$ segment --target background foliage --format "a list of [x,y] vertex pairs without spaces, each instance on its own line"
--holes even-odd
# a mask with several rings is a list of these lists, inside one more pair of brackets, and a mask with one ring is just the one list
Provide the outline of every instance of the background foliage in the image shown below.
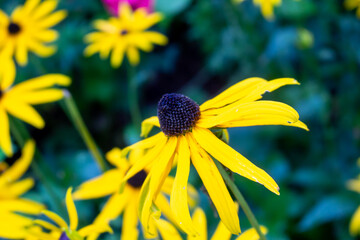
[[[143,118],[155,115],[157,102],[163,94],[171,92],[183,93],[200,103],[242,79],[255,76],[271,79],[281,77],[294,77],[300,82],[301,86],[287,86],[264,97],[284,102],[294,107],[300,113],[300,119],[308,125],[310,132],[294,128],[273,126],[230,129],[230,145],[267,172],[279,183],[281,195],[276,196],[259,185],[238,176],[233,177],[254,211],[258,221],[269,228],[268,239],[351,239],[348,231],[349,219],[359,203],[359,196],[345,188],[346,181],[356,176],[359,171],[355,161],[360,155],[360,50],[360,20],[356,18],[355,13],[346,11],[341,0],[307,1],[284,0],[282,6],[276,9],[276,20],[267,22],[250,0],[237,5],[225,0],[157,0],[156,9],[164,13],[166,18],[157,28],[169,37],[169,44],[164,47],[158,47],[151,54],[142,54],[136,77],[141,98],[140,103]],[[63,73],[72,77],[73,83],[70,89],[89,129],[104,154],[116,146],[122,148],[138,140],[139,126],[132,126],[127,99],[127,77],[129,70],[127,62],[119,69],[112,69],[108,61],[102,61],[97,55],[86,59],[82,53],[85,46],[82,37],[91,30],[91,22],[96,19],[109,17],[99,0],[61,0],[60,8],[69,10],[67,19],[57,27],[60,33],[57,54],[48,59],[31,56],[29,66],[18,69],[17,82],[46,73]],[[56,194],[62,198],[68,186],[77,186],[82,182],[100,173],[77,132],[59,104],[46,104],[38,108],[47,124],[44,130],[29,128],[43,156],[43,161],[50,167],[46,174],[50,182],[57,190]],[[78,202],[81,224],[88,224],[97,215],[103,200]],[[218,222],[206,196],[201,194],[200,204],[207,212],[211,233],[215,228]],[[40,182],[28,197],[44,201],[50,208],[54,207]],[[1,0],[0,7],[10,12],[21,1]],[[243,231],[249,227],[248,221],[240,210],[240,221]],[[201,183],[194,170],[190,181],[197,187],[201,187]],[[112,223],[115,229],[119,229],[121,220]],[[106,239],[118,239],[117,234]]]

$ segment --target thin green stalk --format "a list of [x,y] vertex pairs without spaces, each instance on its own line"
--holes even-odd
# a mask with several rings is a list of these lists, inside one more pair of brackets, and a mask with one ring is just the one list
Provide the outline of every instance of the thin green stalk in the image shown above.
[[128,81],[128,99],[132,121],[136,129],[140,129],[141,125],[141,119],[142,119],[139,105],[139,101],[138,88],[136,80],[136,70],[134,66],[129,66],[128,69],[128,77],[127,75]]
[[[54,204],[56,211],[61,213],[66,212],[66,210],[63,204],[61,199],[59,198],[49,182],[45,174],[45,168],[47,172],[49,168],[44,166],[42,168],[40,163],[44,163],[43,159],[40,153],[36,147],[34,160],[31,163],[31,167],[34,173],[38,178],[43,185],[50,198]],[[10,119],[12,120],[10,125],[11,131],[17,142],[21,148],[23,148],[27,140],[31,138],[25,126],[21,122],[16,119]]]
[[106,171],[107,168],[106,163],[95,142],[89,132],[85,124],[71,95],[67,90],[64,90],[65,94],[64,101],[65,105],[64,106],[65,110],[67,110],[68,114],[69,117],[80,134],[87,147],[89,150],[102,171]]
[[215,163],[226,184],[237,200],[240,206],[243,210],[253,228],[256,230],[260,238],[260,240],[266,240],[265,236],[264,235],[261,231],[260,226],[250,208],[243,196],[233,181],[227,173],[223,166],[217,161],[215,161]]

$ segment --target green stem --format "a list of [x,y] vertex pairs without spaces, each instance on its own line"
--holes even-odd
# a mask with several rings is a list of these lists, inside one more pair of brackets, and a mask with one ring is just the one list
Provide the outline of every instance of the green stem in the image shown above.
[[[41,167],[42,163],[44,164],[43,158],[37,148],[36,149],[35,154],[35,158],[31,163],[31,167],[33,171],[43,185],[49,196],[52,201],[53,202],[57,212],[62,212],[60,213],[66,212],[66,210],[61,200],[53,189],[51,185],[47,179],[48,179],[44,173],[46,172],[41,170],[45,168],[47,172],[49,168],[45,166]],[[28,138],[29,139],[30,139],[30,135],[25,127],[21,122],[16,119],[11,119],[11,125],[10,123],[11,132],[15,138],[21,148],[23,148]],[[37,161],[34,160],[36,159]]]
[[260,226],[250,208],[243,196],[233,181],[227,173],[223,166],[217,161],[215,161],[215,163],[228,187],[231,191],[237,200],[240,206],[243,210],[253,228],[256,230],[260,238],[260,240],[266,240],[265,236],[264,235],[261,231]]
[[134,66],[129,66],[128,69],[128,99],[132,121],[136,129],[140,129],[141,125],[141,118],[142,120],[139,104],[139,98],[137,88],[138,88],[136,80],[136,70]]
[[65,94],[64,100],[65,106],[64,106],[67,111],[68,111],[69,117],[73,123],[80,134],[87,147],[93,156],[100,168],[103,173],[107,168],[106,163],[99,150],[95,142],[89,132],[85,124],[71,95],[67,90],[64,90]]

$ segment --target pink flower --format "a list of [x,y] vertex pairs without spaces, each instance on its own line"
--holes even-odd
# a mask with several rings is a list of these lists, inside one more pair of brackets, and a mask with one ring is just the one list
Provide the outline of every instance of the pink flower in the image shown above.
[[153,12],[154,0],[102,0],[103,3],[108,11],[113,15],[117,16],[118,14],[118,9],[119,4],[127,3],[128,4],[132,7],[133,10],[135,10],[139,8],[145,8],[148,13]]

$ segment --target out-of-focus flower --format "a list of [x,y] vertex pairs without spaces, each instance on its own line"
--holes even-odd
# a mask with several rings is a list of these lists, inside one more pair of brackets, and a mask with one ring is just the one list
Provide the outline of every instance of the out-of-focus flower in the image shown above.
[[147,14],[143,8],[138,9],[133,12],[128,4],[121,5],[119,16],[117,18],[112,17],[108,20],[96,20],[94,23],[94,27],[99,31],[88,34],[85,38],[85,42],[89,43],[84,52],[85,56],[91,56],[96,53],[99,53],[101,58],[104,59],[108,58],[111,51],[111,64],[114,68],[118,67],[122,64],[125,53],[126,54],[131,64],[136,65],[139,63],[140,59],[139,49],[148,52],[153,51],[153,44],[164,45],[167,43],[167,38],[163,35],[157,32],[151,31],[145,31],[150,27],[161,21],[162,17],[160,13],[155,13]]
[[34,180],[31,178],[26,178],[22,180],[18,180],[22,177],[29,167],[33,158],[35,149],[35,145],[34,141],[30,140],[25,145],[22,151],[22,155],[13,165],[8,168],[6,164],[2,163],[1,170],[0,172],[4,171],[0,176],[0,238],[13,239],[25,239],[28,233],[26,229],[32,225],[32,219],[22,214],[37,215],[44,209],[43,205],[27,199],[20,198],[20,196],[27,192],[34,184]]
[[[280,6],[282,2],[282,0],[253,0],[254,5],[256,5],[260,7],[262,15],[268,20],[270,20],[274,18],[274,7],[276,6]],[[240,3],[244,1],[245,0],[233,0],[234,3]]]
[[149,13],[153,12],[154,2],[154,0],[102,0],[102,1],[106,8],[112,15],[117,16],[118,16],[119,10],[119,6],[120,6],[125,3],[129,4],[133,10],[137,10],[137,9],[141,8],[145,9],[147,13]]
[[345,0],[344,5],[347,10],[352,10],[356,9],[356,14],[359,19],[360,17],[360,0]]
[[303,49],[308,49],[312,47],[313,47],[314,43],[314,35],[308,30],[304,28],[300,28],[298,29],[297,30],[297,35],[296,44],[298,48]]
[[[351,235],[357,236],[355,235],[360,235],[360,206],[359,206],[352,217],[350,222],[350,226],[349,228]],[[360,175],[355,179],[351,180],[347,182],[347,188],[358,193],[360,193]],[[360,157],[358,160],[358,166],[360,166]]]
[[[200,235],[194,236],[189,235],[187,238],[189,240],[208,240],[207,232],[208,234],[207,225],[207,221],[206,216],[204,212],[201,208],[196,208],[193,214],[192,220],[194,224]],[[181,236],[173,225],[165,220],[159,218],[156,222],[158,228],[162,239],[167,240],[182,240]],[[232,233],[226,228],[224,224],[220,221],[214,233],[210,239],[213,240],[231,240]],[[258,240],[259,236],[256,231],[256,230],[252,228],[247,230],[240,235],[234,240]],[[263,226],[259,226],[263,234],[267,234],[267,228]]]
[[28,60],[28,52],[33,52],[41,57],[47,57],[53,55],[57,47],[46,45],[54,41],[58,38],[58,32],[54,30],[49,29],[61,21],[66,17],[66,12],[64,10],[53,12],[59,2],[56,0],[49,0],[41,2],[38,0],[27,0],[23,6],[19,6],[12,12],[11,16],[8,16],[0,9],[0,51],[4,51],[13,56],[15,56],[16,61],[23,66],[27,64]]
[[140,149],[147,151],[144,157],[135,163],[125,176],[125,180],[130,178],[146,167],[151,165],[151,170],[142,188],[142,195],[146,196],[140,211],[139,216],[144,228],[148,230],[148,220],[150,215],[154,214],[153,202],[157,197],[158,190],[163,185],[164,179],[169,173],[174,163],[177,163],[176,175],[170,198],[170,205],[177,219],[177,223],[187,234],[196,235],[197,230],[192,224],[186,200],[186,189],[190,167],[190,158],[197,171],[210,197],[216,208],[223,223],[234,234],[240,234],[239,222],[235,206],[223,180],[210,154],[230,170],[238,174],[263,185],[275,194],[279,194],[279,188],[275,181],[263,170],[259,168],[225,143],[216,137],[209,129],[214,128],[225,129],[231,127],[237,127],[261,125],[283,125],[297,127],[308,130],[307,126],[299,120],[299,115],[292,107],[280,102],[260,100],[263,94],[274,90],[285,85],[299,85],[295,79],[285,78],[269,81],[259,78],[249,78],[234,85],[212,99],[207,101],[200,106],[186,96],[179,94],[165,94],[158,103],[158,116],[149,118],[143,122],[142,134],[147,135],[154,126],[160,127],[162,132],[128,147],[123,150],[123,154]]
[[42,220],[38,219],[33,221],[33,223],[47,230],[40,232],[36,229],[33,231],[29,230],[29,234],[36,238],[40,240],[51,240],[55,239],[64,240],[80,240],[92,234],[99,234],[105,232],[113,232],[109,225],[105,224],[100,225],[92,224],[84,227],[77,231],[78,223],[78,216],[76,208],[71,195],[72,188],[68,188],[66,195],[66,205],[68,213],[70,224],[68,225],[66,221],[61,218],[60,216],[53,212],[45,210],[43,210],[43,214],[53,221],[57,226],[52,223]]
[[15,67],[13,61],[9,58],[4,58],[0,69],[0,147],[6,155],[11,156],[12,154],[9,120],[8,114],[12,115],[38,128],[43,128],[45,124],[44,120],[32,106],[35,105],[57,101],[65,96],[62,90],[51,88],[56,85],[67,86],[72,82],[69,78],[60,74],[49,74],[28,80],[13,86],[15,78]]
[[[117,168],[109,170],[99,177],[90,180],[82,184],[74,194],[74,199],[89,199],[98,198],[111,195],[101,212],[94,222],[96,224],[108,223],[123,213],[123,222],[121,238],[128,240],[130,239],[137,240],[139,233],[137,229],[138,221],[138,209],[142,207],[142,203],[145,199],[140,198],[140,190],[147,176],[147,171],[142,170],[128,179],[125,185],[123,185],[124,177],[126,173],[133,164],[143,158],[142,150],[138,152],[134,151],[130,156],[129,161],[125,158],[121,157],[121,149],[115,148],[106,154],[106,159]],[[155,204],[164,214],[167,218],[174,221],[166,195],[170,195],[174,179],[171,177],[164,178],[165,183],[161,189]],[[196,202],[197,194],[196,190],[190,185],[189,190],[191,198],[189,198],[190,205],[194,206]],[[152,237],[156,236],[155,226],[153,221],[151,221],[152,229],[151,233]]]

